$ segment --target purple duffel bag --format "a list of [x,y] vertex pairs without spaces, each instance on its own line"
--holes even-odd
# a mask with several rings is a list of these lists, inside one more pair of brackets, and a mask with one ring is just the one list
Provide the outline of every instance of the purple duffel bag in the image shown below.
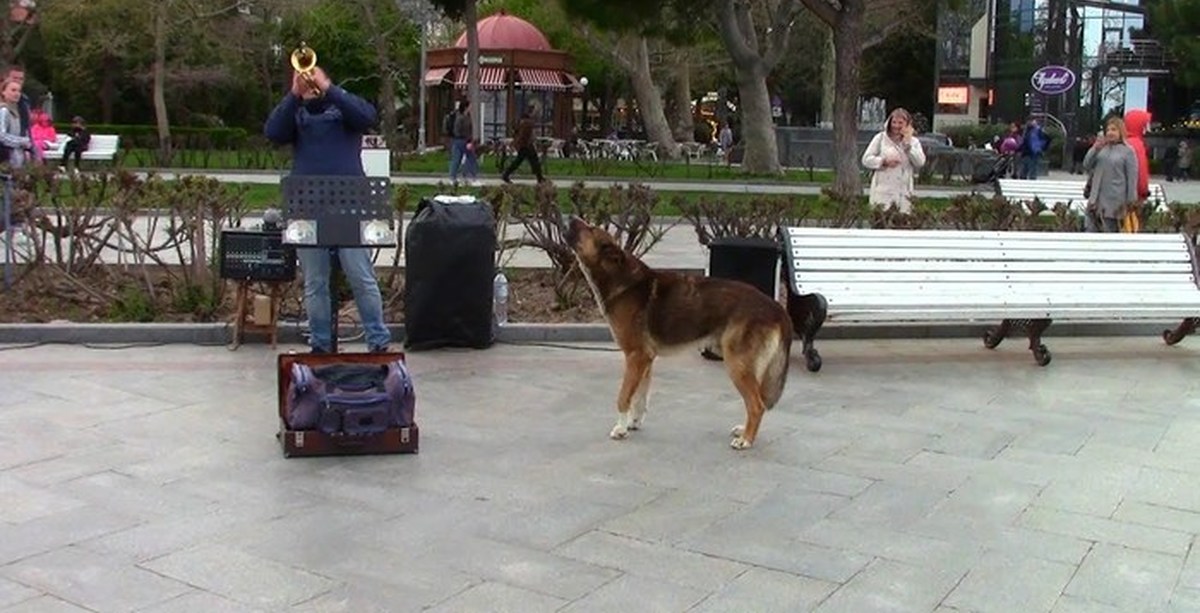
[[416,399],[412,380],[402,360],[396,360],[385,364],[333,364],[314,368],[297,362],[292,365],[287,398],[286,414],[289,429],[298,430],[317,429],[328,434],[367,435],[379,433],[390,428],[412,426],[414,418]]

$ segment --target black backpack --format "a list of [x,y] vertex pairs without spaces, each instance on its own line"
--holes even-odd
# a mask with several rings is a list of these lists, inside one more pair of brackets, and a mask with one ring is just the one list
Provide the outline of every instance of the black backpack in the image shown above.
[[450,111],[445,117],[443,121],[442,130],[445,136],[453,137],[457,114],[455,111]]

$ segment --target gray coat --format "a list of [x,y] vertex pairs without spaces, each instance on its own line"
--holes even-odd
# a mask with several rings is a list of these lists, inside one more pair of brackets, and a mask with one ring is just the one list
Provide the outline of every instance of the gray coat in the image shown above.
[[13,113],[7,105],[0,105],[0,144],[9,149],[9,157],[7,161],[13,169],[23,167],[26,159],[27,150],[30,146],[30,139],[22,135],[22,127],[19,114]]
[[1084,158],[1083,165],[1085,171],[1089,173],[1091,184],[1091,192],[1088,200],[1089,208],[1095,208],[1103,218],[1115,219],[1122,216],[1124,206],[1137,201],[1138,163],[1135,153],[1129,146],[1123,143],[1109,144],[1101,149],[1091,148]]

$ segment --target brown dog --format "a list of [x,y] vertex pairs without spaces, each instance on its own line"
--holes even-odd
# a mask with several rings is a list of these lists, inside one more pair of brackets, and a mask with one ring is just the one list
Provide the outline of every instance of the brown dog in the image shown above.
[[637,258],[628,253],[606,232],[578,219],[570,220],[566,236],[625,357],[625,373],[617,401],[618,419],[609,436],[619,440],[640,427],[645,415],[652,363],[657,355],[690,347],[719,346],[729,375],[745,403],[746,421],[733,428],[731,446],[737,449],[749,448],[755,440],[763,413],[777,403],[785,386],[793,331],[785,308],[751,285],[737,281],[653,270]]

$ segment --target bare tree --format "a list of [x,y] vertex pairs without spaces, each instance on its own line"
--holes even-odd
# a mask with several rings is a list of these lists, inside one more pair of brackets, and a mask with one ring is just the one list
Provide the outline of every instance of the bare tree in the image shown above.
[[782,0],[769,10],[768,25],[761,38],[756,28],[752,3],[748,0],[720,0],[717,20],[720,36],[731,58],[739,91],[740,109],[742,120],[742,141],[746,144],[742,167],[745,172],[756,174],[777,174],[781,171],[769,93],[765,79],[779,62],[787,46],[788,37],[796,16],[802,7],[799,0]]

